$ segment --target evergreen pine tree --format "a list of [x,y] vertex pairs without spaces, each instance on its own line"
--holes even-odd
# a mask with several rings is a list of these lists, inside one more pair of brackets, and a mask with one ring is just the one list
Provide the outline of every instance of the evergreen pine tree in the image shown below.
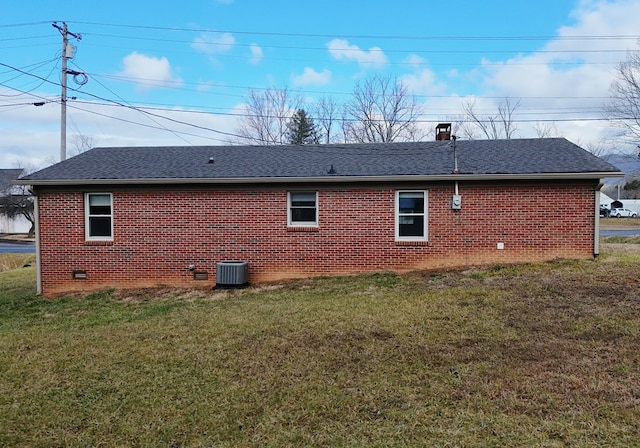
[[290,144],[315,144],[319,143],[319,137],[317,128],[314,123],[313,118],[308,115],[304,109],[298,109],[293,115],[287,124],[287,136]]

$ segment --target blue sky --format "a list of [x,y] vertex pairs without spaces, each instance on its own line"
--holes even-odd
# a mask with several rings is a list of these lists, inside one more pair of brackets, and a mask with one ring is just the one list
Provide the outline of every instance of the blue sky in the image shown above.
[[[534,2],[492,1],[459,1],[446,6],[444,2],[414,1],[320,2],[237,0],[209,0],[180,2],[112,1],[99,3],[41,0],[3,4],[0,33],[0,168],[50,164],[59,157],[60,109],[60,33],[50,24],[66,22],[71,32],[81,35],[83,39],[70,41],[77,48],[68,68],[87,74],[87,83],[79,86],[69,75],[69,103],[67,119],[68,155],[78,149],[77,135],[88,136],[93,146],[223,144],[238,129],[237,117],[249,88],[286,87],[302,95],[309,110],[320,96],[333,96],[339,101],[347,100],[356,81],[372,75],[398,76],[423,107],[422,120],[425,127],[459,118],[464,101],[474,100],[478,114],[495,114],[499,103],[506,97],[521,101],[516,116],[519,137],[535,137],[535,126],[547,126],[556,134],[587,147],[605,145],[614,151],[616,144],[604,139],[611,133],[599,110],[607,100],[615,68],[629,50],[638,50],[640,5],[639,1],[545,0]],[[46,101],[43,107],[33,107],[32,102]],[[141,107],[156,115],[140,113]]]

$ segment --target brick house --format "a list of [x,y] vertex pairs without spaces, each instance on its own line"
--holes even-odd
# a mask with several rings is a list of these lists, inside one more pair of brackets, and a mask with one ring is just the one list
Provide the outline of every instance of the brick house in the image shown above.
[[622,176],[622,172],[565,139],[534,139],[319,145],[96,148],[25,177],[17,182],[31,185],[37,199],[38,290],[45,294],[110,287],[140,287],[160,284],[179,286],[213,285],[219,263],[230,260],[247,262],[249,282],[253,283],[298,277],[383,271],[405,271],[476,265],[542,261],[561,258],[584,259],[598,254],[598,215],[601,178]]

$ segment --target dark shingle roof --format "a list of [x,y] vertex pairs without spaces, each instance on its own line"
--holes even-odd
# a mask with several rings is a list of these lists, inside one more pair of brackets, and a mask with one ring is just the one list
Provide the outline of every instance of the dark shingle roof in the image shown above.
[[12,181],[19,178],[23,171],[22,169],[0,169],[0,194],[9,190],[12,185]]
[[[315,145],[251,146],[140,147],[114,147],[96,148],[23,178],[34,184],[61,183],[97,183],[133,181],[210,181],[236,179],[244,180],[317,179],[333,176],[341,179],[359,177],[381,178],[403,176],[450,176],[454,167],[454,152],[451,140],[425,142]],[[525,139],[456,141],[459,174],[480,178],[492,175],[519,175],[583,173],[620,175],[618,169],[563,138],[546,139]],[[332,166],[336,174],[328,174]]]

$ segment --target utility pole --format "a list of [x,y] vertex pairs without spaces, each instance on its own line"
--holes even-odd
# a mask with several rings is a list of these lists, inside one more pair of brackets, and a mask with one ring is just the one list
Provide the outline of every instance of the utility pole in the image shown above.
[[69,32],[66,22],[62,22],[62,27],[55,22],[51,25],[60,32],[62,36],[62,57],[61,85],[62,89],[61,98],[61,121],[60,144],[60,161],[64,161],[66,158],[66,123],[67,89],[67,74],[80,74],[77,72],[67,71],[67,60],[73,58],[75,49],[69,42],[69,35],[79,41],[82,38],[80,34]]

